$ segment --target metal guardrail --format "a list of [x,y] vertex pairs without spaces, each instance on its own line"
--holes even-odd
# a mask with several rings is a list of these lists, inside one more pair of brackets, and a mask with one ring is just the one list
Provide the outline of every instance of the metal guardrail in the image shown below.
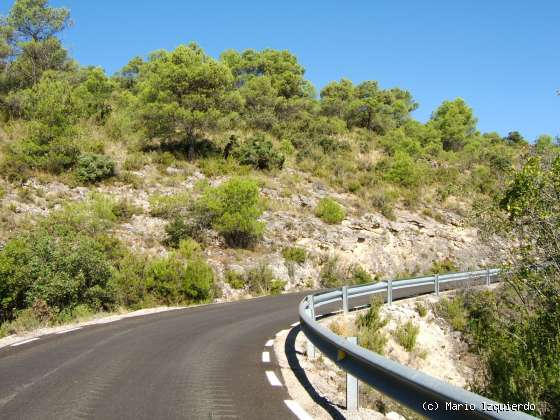
[[373,284],[351,286],[307,296],[301,302],[299,306],[300,327],[310,342],[343,370],[407,407],[426,417],[446,419],[450,418],[487,419],[535,419],[533,417],[520,411],[511,410],[510,406],[496,402],[390,360],[349,341],[316,322],[315,308],[340,301],[345,313],[350,309],[349,300],[359,297],[381,293],[386,293],[387,301],[391,305],[394,290],[401,290],[402,298],[418,295],[418,287],[433,286],[433,292],[439,295],[440,285],[444,284],[448,289],[455,288],[459,285],[482,280],[488,285],[497,278],[500,270],[492,269],[432,276],[395,281],[385,281]]

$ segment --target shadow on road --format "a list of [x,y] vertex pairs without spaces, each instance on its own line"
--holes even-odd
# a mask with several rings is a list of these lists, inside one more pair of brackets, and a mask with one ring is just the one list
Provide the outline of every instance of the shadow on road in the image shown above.
[[297,351],[295,347],[295,343],[297,335],[300,331],[300,326],[291,329],[286,339],[284,349],[290,368],[300,383],[308,393],[315,403],[316,403],[326,410],[332,418],[337,420],[345,418],[337,409],[334,404],[318,394],[309,380],[297,357]]

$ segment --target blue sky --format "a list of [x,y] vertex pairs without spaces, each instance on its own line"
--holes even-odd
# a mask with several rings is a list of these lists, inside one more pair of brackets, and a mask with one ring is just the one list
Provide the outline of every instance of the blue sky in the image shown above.
[[[357,82],[370,79],[378,80],[383,88],[396,86],[410,90],[420,105],[415,117],[424,122],[444,99],[461,96],[475,109],[481,131],[497,131],[503,135],[512,130],[518,130],[530,140],[542,133],[560,134],[560,98],[554,94],[560,87],[560,0],[461,0],[429,0],[309,1],[301,0],[263,1],[111,0],[51,0],[52,5],[70,7],[75,24],[62,38],[79,63],[100,65],[111,73],[123,66],[131,57],[162,48],[171,49],[182,43],[196,41],[215,58],[225,49],[268,48],[287,49],[296,54],[306,70],[306,76],[318,90],[328,82],[345,77]],[[6,13],[13,1],[1,0],[0,13]]]

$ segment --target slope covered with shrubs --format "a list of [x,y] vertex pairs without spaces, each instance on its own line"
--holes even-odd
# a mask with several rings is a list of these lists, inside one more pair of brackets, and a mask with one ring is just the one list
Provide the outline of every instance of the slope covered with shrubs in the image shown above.
[[[273,250],[263,222],[279,204],[265,194],[267,179],[285,179],[284,194],[297,194],[299,173],[328,186],[304,214],[322,226],[345,228],[354,210],[338,196],[353,196],[363,211],[382,213],[388,220],[396,217],[395,209],[422,209],[422,215],[434,219],[442,218],[434,208],[455,202],[481,216],[480,225],[502,238],[514,234],[523,247],[514,250],[510,294],[488,297],[487,305],[464,308],[454,303],[446,309],[456,314],[455,326],[470,333],[487,362],[481,393],[503,400],[540,402],[538,415],[558,416],[558,357],[558,306],[558,167],[558,146],[551,136],[541,136],[531,145],[515,130],[505,137],[479,131],[474,110],[461,98],[443,101],[425,124],[412,118],[419,105],[410,92],[399,88],[384,88],[372,79],[356,84],[344,78],[316,90],[305,77],[305,70],[290,51],[269,50],[224,51],[219,57],[211,57],[195,42],[133,58],[117,74],[109,75],[98,67],[84,67],[71,58],[58,37],[70,23],[70,11],[49,6],[47,0],[15,0],[8,16],[0,18],[0,204],[14,214],[21,211],[3,198],[10,193],[25,202],[34,183],[50,182],[88,191],[128,189],[145,196],[150,208],[137,209],[127,201],[97,193],[68,200],[54,198],[44,213],[30,215],[18,224],[0,213],[0,336],[39,323],[61,323],[80,314],[112,309],[210,301],[220,293],[217,274],[211,267],[205,247],[209,238],[238,254],[254,252],[265,241],[270,251],[281,253],[290,273],[312,260],[310,251],[288,242]],[[139,212],[162,222],[164,235],[156,251],[147,256],[128,245],[118,230]],[[285,286],[267,265],[259,264],[242,274],[227,268],[221,276],[229,286],[256,294],[279,293]],[[319,262],[318,280],[323,287],[367,283],[378,277],[357,264],[343,266],[334,255]],[[453,261],[445,259],[432,267],[435,273],[455,269]],[[188,189],[179,172],[201,177]],[[379,348],[384,338],[365,336],[369,348]],[[148,165],[159,182],[145,189]],[[484,307],[499,307],[493,319]],[[495,335],[482,334],[489,328]]]

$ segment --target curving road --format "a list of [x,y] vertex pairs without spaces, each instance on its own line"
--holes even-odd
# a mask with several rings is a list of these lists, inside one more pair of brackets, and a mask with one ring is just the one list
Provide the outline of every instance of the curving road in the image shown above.
[[285,387],[272,385],[264,372],[272,369],[281,379],[280,371],[275,369],[274,356],[271,350],[271,363],[262,363],[261,357],[265,344],[278,331],[297,321],[297,305],[305,294],[291,294],[230,303],[196,307],[126,319],[117,322],[86,327],[60,335],[50,335],[18,346],[0,349],[0,419],[7,419],[218,419],[222,418],[259,419],[275,419],[296,418],[283,402],[289,397]]

